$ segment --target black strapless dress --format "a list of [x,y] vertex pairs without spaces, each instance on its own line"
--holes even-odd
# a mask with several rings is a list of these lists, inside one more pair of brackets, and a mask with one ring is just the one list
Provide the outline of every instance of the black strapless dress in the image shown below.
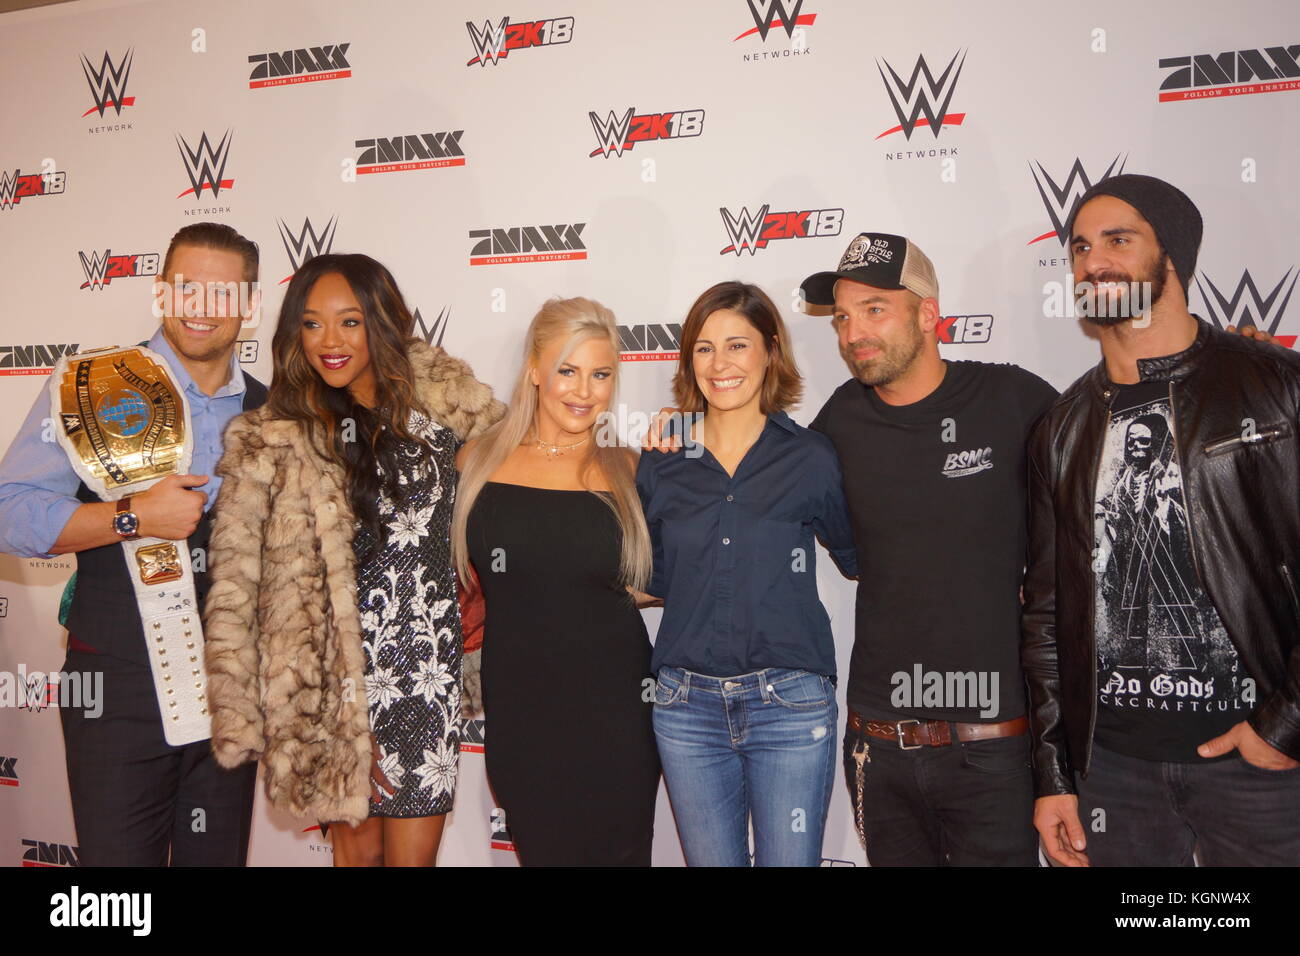
[[621,537],[613,511],[594,492],[549,490],[491,482],[483,487],[467,522],[468,551],[482,585],[486,608],[482,662],[486,771],[522,865],[649,866],[660,767],[652,724],[653,681],[650,672],[650,646],[645,625],[627,591],[617,584]]

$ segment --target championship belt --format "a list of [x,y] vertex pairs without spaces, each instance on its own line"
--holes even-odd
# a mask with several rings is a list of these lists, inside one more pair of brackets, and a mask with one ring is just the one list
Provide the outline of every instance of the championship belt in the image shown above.
[[[193,447],[189,404],[162,357],[144,347],[111,348],[62,357],[52,373],[49,387],[53,417],[60,423],[56,437],[84,484],[106,502],[141,493],[167,475],[188,473]],[[167,744],[177,746],[211,738],[201,622],[187,542],[139,538],[121,542],[142,622]]]

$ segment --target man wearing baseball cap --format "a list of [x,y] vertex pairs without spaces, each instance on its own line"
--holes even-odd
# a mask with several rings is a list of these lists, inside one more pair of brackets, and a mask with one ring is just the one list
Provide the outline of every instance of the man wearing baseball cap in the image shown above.
[[811,426],[829,436],[839,453],[861,567],[856,604],[855,640],[848,677],[845,767],[860,834],[871,865],[1036,865],[1038,840],[1031,824],[1033,794],[1024,684],[1019,662],[1020,600],[1026,543],[1026,445],[1031,426],[1057,395],[1042,379],[1014,365],[944,360],[938,350],[939,286],[932,263],[915,244],[897,234],[863,233],[854,238],[834,271],[814,274],[801,285],[807,302],[831,307],[841,353],[853,376],[832,395]]
[[[1034,431],[1030,446],[1031,546],[1025,588],[1023,664],[1028,683],[1034,746],[1035,823],[1049,856],[1064,865],[1284,865],[1300,865],[1300,438],[1300,355],[1219,330],[1188,312],[1187,292],[1203,230],[1200,213],[1184,192],[1154,177],[1126,174],[1101,181],[1080,198],[1068,227],[1080,311],[1097,329],[1103,360],[1065,391]],[[1121,292],[1135,282],[1148,286],[1150,307],[1125,308]]]

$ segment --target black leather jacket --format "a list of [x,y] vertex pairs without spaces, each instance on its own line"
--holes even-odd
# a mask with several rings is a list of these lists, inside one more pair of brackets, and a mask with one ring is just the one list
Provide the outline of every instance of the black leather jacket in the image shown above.
[[[1179,354],[1137,362],[1142,381],[1169,379],[1174,437],[1191,531],[1191,550],[1198,581],[1219,613],[1247,675],[1255,681],[1255,708],[1248,723],[1265,742],[1291,757],[1300,760],[1300,438],[1300,354],[1220,331],[1200,319],[1195,343]],[[1024,591],[1022,662],[1028,686],[1036,795],[1075,793],[1073,771],[1088,773],[1097,706],[1093,555],[1095,490],[1110,404],[1116,391],[1102,362],[1067,389],[1039,422],[1030,439],[1030,552]]]

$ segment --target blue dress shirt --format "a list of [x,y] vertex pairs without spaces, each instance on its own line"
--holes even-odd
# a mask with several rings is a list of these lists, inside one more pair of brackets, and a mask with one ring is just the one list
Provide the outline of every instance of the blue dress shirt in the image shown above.
[[645,452],[640,457],[637,482],[654,549],[654,576],[648,591],[664,600],[664,611],[652,657],[653,671],[670,665],[717,677],[734,676],[765,668],[794,668],[835,677],[835,655],[830,622],[817,592],[814,533],[822,539],[843,574],[856,576],[857,563],[837,455],[827,437],[795,424],[784,412],[775,412],[731,477],[710,452],[691,459],[684,448],[671,453]]
[[[80,480],[62,448],[43,424],[51,415],[48,387],[42,387],[32,408],[0,463],[0,551],[24,557],[51,557],[50,551],[69,519],[82,503],[75,496]],[[195,489],[206,493],[205,511],[215,502],[222,479],[213,472],[222,452],[222,435],[229,420],[241,413],[246,384],[236,356],[232,355],[230,380],[210,397],[198,387],[165,338],[160,326],[146,345],[165,360],[176,383],[189,399],[194,446],[190,473],[210,475],[208,483]],[[49,429],[59,426],[52,420]]]

